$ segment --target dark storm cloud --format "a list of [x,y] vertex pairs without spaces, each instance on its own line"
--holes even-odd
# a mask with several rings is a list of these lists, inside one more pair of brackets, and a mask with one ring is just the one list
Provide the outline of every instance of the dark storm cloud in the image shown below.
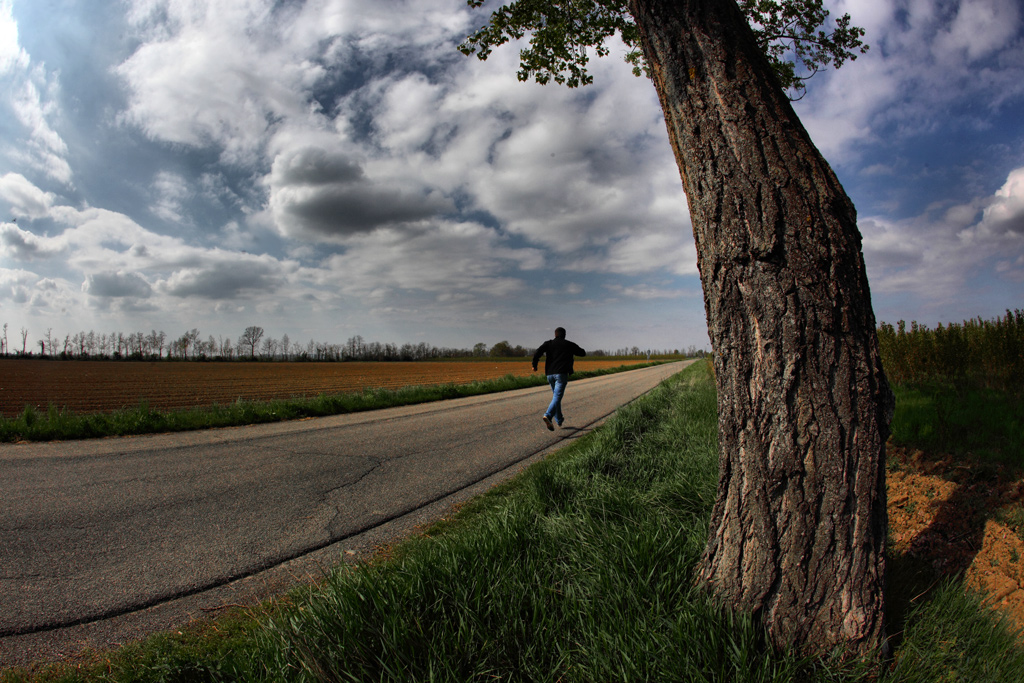
[[98,273],[87,276],[83,290],[90,295],[103,298],[122,298],[126,297],[147,298],[152,294],[152,287],[141,276],[135,273],[123,273],[110,272],[106,273]]
[[201,298],[219,300],[240,298],[243,294],[274,290],[282,284],[282,278],[267,264],[257,263],[238,263],[213,264],[199,268],[178,271],[167,280],[165,290],[170,295],[183,298],[195,296]]
[[369,231],[379,226],[419,221],[452,209],[450,202],[440,197],[384,187],[374,187],[368,184],[324,187],[284,206],[282,216],[298,222],[307,230],[324,236],[343,235]]
[[388,184],[374,182],[367,178],[358,163],[342,154],[314,148],[304,148],[286,158],[278,157],[273,166],[271,204],[278,227],[285,235],[318,238],[330,238],[368,232],[378,227],[420,221],[455,209],[452,202],[435,192],[419,187],[409,187],[397,182]]
[[283,185],[304,185],[313,186],[340,183],[351,183],[363,179],[364,175],[362,168],[354,161],[337,154],[332,155],[321,149],[307,148],[286,159],[279,158],[274,165],[275,180]]

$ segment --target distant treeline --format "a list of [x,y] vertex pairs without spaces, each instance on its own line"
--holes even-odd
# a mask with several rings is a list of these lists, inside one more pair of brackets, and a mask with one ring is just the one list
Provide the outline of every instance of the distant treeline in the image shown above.
[[[409,361],[450,358],[491,357],[531,357],[535,349],[500,341],[492,346],[477,342],[472,348],[437,347],[424,342],[399,344],[364,341],[363,336],[355,335],[342,344],[310,340],[304,344],[290,339],[287,333],[278,339],[266,335],[262,326],[248,326],[237,339],[210,335],[204,340],[198,329],[193,328],[177,338],[170,338],[162,331],[124,333],[120,332],[102,333],[80,331],[60,337],[50,329],[30,347],[28,343],[29,333],[24,327],[13,340],[8,340],[8,324],[4,323],[0,340],[0,356],[60,359],[219,361],[242,360],[287,361]],[[685,350],[650,350],[634,346],[609,352],[599,349],[588,353],[595,357],[626,357],[703,356],[706,352],[693,346]]]
[[881,323],[878,332],[883,367],[891,383],[909,386],[916,386],[940,383],[959,389],[992,389],[1019,394],[1024,393],[1024,312],[1019,309],[992,320],[972,319],[959,324],[938,325],[935,330],[911,321],[909,331],[904,320],[895,325]]

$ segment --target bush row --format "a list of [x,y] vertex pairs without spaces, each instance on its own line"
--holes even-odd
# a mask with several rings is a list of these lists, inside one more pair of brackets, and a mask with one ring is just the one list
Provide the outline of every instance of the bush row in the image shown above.
[[938,325],[934,330],[912,321],[909,330],[902,319],[894,326],[885,322],[879,326],[878,335],[883,366],[891,383],[906,386],[945,385],[959,390],[992,389],[1019,395],[1024,387],[1024,311],[1019,309],[992,320],[974,319],[958,324]]

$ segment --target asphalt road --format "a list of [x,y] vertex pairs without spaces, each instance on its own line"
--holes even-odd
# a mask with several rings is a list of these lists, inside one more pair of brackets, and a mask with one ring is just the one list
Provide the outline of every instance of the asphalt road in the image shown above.
[[154,436],[40,444],[0,445],[0,665],[69,653],[79,644],[99,645],[120,642],[150,628],[166,628],[237,597],[238,587],[264,576],[261,594],[290,582],[274,575],[285,567],[288,580],[316,573],[300,563],[315,556],[323,567],[374,543],[386,542],[413,524],[440,515],[462,496],[473,495],[530,459],[559,448],[683,367],[677,363],[570,383],[563,405],[567,420],[564,429],[548,432],[540,419],[551,391],[545,387],[402,408],[277,424]]

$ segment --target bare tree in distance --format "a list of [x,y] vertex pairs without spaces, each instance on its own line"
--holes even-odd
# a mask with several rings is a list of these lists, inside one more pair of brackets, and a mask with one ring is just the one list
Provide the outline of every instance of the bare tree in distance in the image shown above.
[[200,332],[197,328],[193,328],[186,333],[186,335],[188,345],[193,351],[194,355],[200,355],[202,351],[200,337]]
[[261,352],[261,356],[268,360],[272,360],[276,357],[278,345],[278,342],[272,337],[267,336],[263,341]]
[[163,356],[163,350],[166,340],[166,333],[162,331],[158,332],[154,329],[147,337],[148,343],[152,350],[159,359]]
[[239,348],[246,347],[250,350],[250,358],[254,360],[257,347],[264,334],[264,329],[259,326],[248,326],[239,338],[238,343]]
[[234,354],[234,349],[232,340],[229,338],[222,338],[220,342],[220,354],[222,358],[231,359]]
[[[97,333],[91,330],[64,335],[64,352],[54,355],[61,341],[49,328],[49,339],[41,339],[40,354],[69,360],[80,359],[152,360],[165,358],[162,350],[167,349],[166,360],[223,360],[244,359],[244,351],[247,347],[252,359],[257,352],[265,359],[332,362],[349,360],[370,361],[412,361],[489,355],[488,346],[482,341],[469,348],[437,347],[426,342],[398,344],[366,340],[360,335],[354,335],[344,344],[317,341],[312,339],[305,345],[293,341],[285,334],[280,341],[266,337],[262,327],[247,328],[251,338],[243,334],[236,342],[231,337],[215,339],[212,334],[204,341],[200,340],[199,329],[193,328],[167,344],[165,331]],[[511,344],[506,340],[495,345],[494,354],[512,357],[530,355],[534,350]],[[6,332],[9,325],[4,323],[0,346],[0,354],[11,354]],[[22,327],[22,356],[35,357],[27,348],[28,330]],[[607,356],[606,352],[599,349],[591,351],[591,356]],[[615,355],[628,355],[628,349],[622,349]],[[671,351],[651,352],[668,356]]]

